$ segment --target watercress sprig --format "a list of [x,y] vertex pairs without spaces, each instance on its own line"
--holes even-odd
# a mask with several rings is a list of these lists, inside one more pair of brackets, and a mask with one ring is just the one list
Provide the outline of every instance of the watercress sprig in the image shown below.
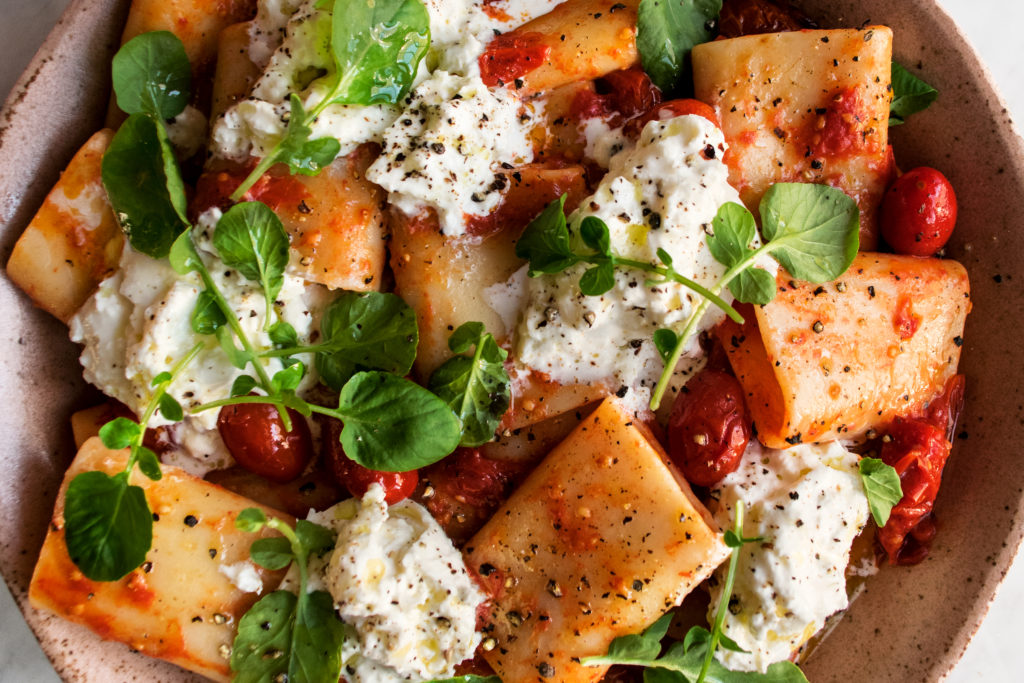
[[900,477],[895,468],[876,458],[864,457],[858,463],[859,472],[872,516],[879,528],[884,527],[888,520],[892,509],[903,497]]
[[622,257],[611,250],[608,227],[603,220],[593,216],[584,217],[576,227],[583,243],[591,251],[585,251],[573,245],[564,211],[565,194],[547,206],[526,228],[516,244],[516,255],[529,261],[529,277],[537,277],[544,274],[557,274],[582,262],[593,266],[585,271],[579,281],[581,292],[589,296],[599,296],[614,287],[614,273],[616,268],[636,269],[661,276],[662,280],[648,281],[651,285],[670,281],[686,286],[718,306],[737,322],[742,323],[743,319],[731,306],[715,293],[674,270],[671,256],[661,248],[656,252],[662,265]]
[[99,432],[100,439],[107,448],[117,450],[129,447],[130,453],[124,469],[112,476],[100,471],[90,471],[79,474],[69,484],[64,497],[64,530],[69,556],[86,577],[96,581],[115,581],[128,574],[143,563],[152,543],[153,518],[142,487],[129,484],[129,478],[136,465],[150,480],[157,481],[162,477],[159,460],[155,453],[143,445],[146,425],[158,410],[168,420],[177,421],[184,415],[181,407],[166,390],[202,348],[197,344],[167,372],[160,373],[151,381],[154,391],[141,418],[137,422],[121,416],[103,425]]
[[890,103],[889,127],[903,124],[908,116],[928,108],[938,98],[938,91],[932,86],[915,76],[899,63],[892,61],[891,68],[892,99]]
[[687,70],[687,61],[694,46],[712,39],[714,26],[722,7],[722,0],[641,0],[638,9],[636,42],[643,69],[667,97],[679,92],[683,75]]
[[[457,355],[447,360],[432,373],[427,384],[428,388],[450,406],[461,422],[461,446],[474,447],[491,441],[499,424],[511,401],[510,380],[504,364],[508,354],[480,322],[467,322],[455,330],[449,338],[448,344],[451,351]],[[470,349],[474,350],[471,355],[465,355]]]
[[[796,279],[817,283],[835,280],[851,265],[859,247],[859,210],[857,204],[841,190],[823,185],[792,183],[777,183],[764,194],[759,207],[761,218],[763,244],[755,249],[751,245],[756,235],[756,222],[744,206],[728,203],[722,206],[713,220],[713,234],[707,237],[710,251],[728,269],[710,290],[717,295],[727,286],[739,301],[764,305],[775,297],[775,282],[768,272],[753,266],[764,253],[772,256]],[[652,411],[659,407],[675,367],[711,302],[706,298],[697,304],[680,331],[668,330],[655,336],[655,340],[666,366],[653,392],[650,404]]]
[[261,683],[272,680],[287,680],[293,683],[320,683],[339,680],[342,666],[341,650],[345,637],[345,624],[337,617],[330,594],[322,590],[308,592],[308,564],[311,557],[324,554],[333,548],[335,540],[331,530],[304,520],[298,520],[294,529],[275,517],[268,518],[259,508],[247,508],[239,513],[235,522],[236,528],[249,532],[257,532],[266,526],[277,531],[283,536],[258,539],[251,545],[250,556],[255,563],[271,570],[284,569],[294,562],[300,575],[297,594],[282,589],[265,596],[253,605],[240,620],[230,659],[233,680],[239,683]]
[[300,98],[294,94],[290,97],[290,116],[284,136],[247,176],[231,196],[232,201],[239,201],[258,179],[275,164],[286,163],[292,173],[314,175],[331,162],[340,150],[340,144],[333,138],[310,139],[313,121],[331,104],[361,105],[395,104],[408,93],[419,64],[430,44],[429,16],[421,0],[333,0],[330,50],[335,72],[324,96],[307,112]]
[[744,504],[739,500],[735,512],[734,528],[725,532],[725,542],[732,550],[722,595],[711,630],[698,626],[691,627],[681,642],[672,643],[663,655],[661,642],[667,633],[672,617],[671,613],[664,615],[642,633],[619,637],[613,640],[606,655],[584,658],[581,663],[592,666],[617,664],[646,667],[643,680],[650,683],[756,683],[807,683],[807,679],[796,665],[788,661],[771,664],[766,673],[731,671],[713,657],[718,646],[737,652],[745,651],[723,633],[723,626],[738,565],[739,549],[747,543],[760,542],[762,538],[748,538],[743,535]]

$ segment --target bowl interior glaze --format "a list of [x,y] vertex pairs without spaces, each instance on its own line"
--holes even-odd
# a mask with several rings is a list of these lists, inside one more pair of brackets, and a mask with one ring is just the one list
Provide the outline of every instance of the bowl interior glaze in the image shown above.
[[[1017,465],[1017,431],[1024,422],[1024,361],[1018,334],[1024,299],[1013,287],[1024,280],[1024,233],[1015,226],[1024,209],[1024,156],[1021,143],[987,73],[949,17],[931,0],[806,1],[799,4],[826,27],[884,23],[894,28],[896,60],[915,68],[942,93],[936,105],[891,133],[900,167],[931,165],[943,170],[957,189],[960,220],[948,253],[969,268],[975,306],[969,319],[961,370],[968,377],[967,402],[936,510],[941,529],[930,556],[917,568],[883,568],[804,668],[814,683],[937,681],[952,668],[979,625],[1024,533],[1024,469]],[[6,279],[0,279],[0,305],[9,318],[0,332],[0,382],[6,399],[0,422],[0,570],[59,674],[67,681],[105,683],[112,680],[193,681],[199,678],[99,639],[82,628],[30,609],[26,601],[27,587],[62,475],[74,452],[68,417],[91,393],[82,383],[73,347],[62,324],[37,309]],[[0,253],[6,263],[11,247],[74,151],[100,126],[107,101],[109,59],[116,47],[127,3],[123,0],[74,0],[14,90],[0,115]]]

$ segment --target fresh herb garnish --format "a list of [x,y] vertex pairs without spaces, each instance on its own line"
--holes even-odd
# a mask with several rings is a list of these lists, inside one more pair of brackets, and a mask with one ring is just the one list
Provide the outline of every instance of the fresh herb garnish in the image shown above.
[[591,215],[582,219],[578,226],[582,247],[574,246],[563,210],[565,199],[565,194],[549,204],[526,228],[516,244],[516,255],[529,261],[529,277],[537,277],[544,274],[556,274],[581,263],[592,264],[580,277],[581,292],[589,296],[598,296],[607,292],[614,286],[614,273],[616,268],[636,269],[658,275],[661,279],[648,281],[652,285],[671,281],[685,286],[713,302],[739,323],[743,320],[735,310],[715,293],[675,271],[669,254],[660,248],[657,253],[662,265],[621,257],[611,250],[608,226],[600,219]]
[[[448,346],[457,355],[449,359],[434,371],[428,380],[428,388],[448,404],[461,421],[461,446],[474,447],[491,441],[498,426],[511,401],[510,382],[504,363],[508,355],[480,322],[466,322],[449,337]],[[473,352],[470,356],[465,355],[471,348]]]
[[[745,208],[734,203],[721,206],[713,222],[713,235],[708,236],[709,248],[713,256],[728,268],[711,290],[717,296],[727,285],[738,300],[747,303],[766,304],[774,298],[775,287],[768,288],[769,274],[758,274],[753,264],[764,254],[770,254],[796,279],[817,283],[835,280],[850,266],[859,248],[859,210],[857,204],[842,191],[825,185],[779,183],[772,186],[764,195],[759,206],[764,243],[755,249],[750,245],[755,235],[753,218]],[[657,410],[685,347],[712,301],[706,298],[699,302],[679,332],[672,330],[675,342],[665,333],[655,340],[665,363],[665,368],[653,392],[650,407]]]
[[667,97],[679,92],[683,74],[687,72],[687,64],[693,47],[712,39],[714,26],[722,7],[722,0],[641,0],[638,9],[636,42],[643,69]]
[[900,477],[895,469],[880,459],[867,457],[861,459],[858,465],[861,478],[871,513],[878,527],[884,527],[888,520],[893,507],[900,502],[903,496]]
[[101,177],[116,218],[135,249],[154,258],[164,258],[176,237],[187,228],[185,187],[163,120],[176,115],[184,109],[189,97],[190,66],[181,41],[169,32],[154,32],[140,35],[123,46],[114,57],[112,73],[118,105],[130,115],[114,136],[102,160]]
[[194,358],[201,348],[198,344],[168,372],[161,373],[152,380],[154,392],[141,419],[137,422],[123,417],[115,418],[100,429],[99,436],[105,447],[114,450],[129,448],[130,454],[124,470],[112,476],[100,471],[90,471],[79,474],[69,483],[64,500],[64,530],[69,556],[86,577],[96,581],[115,581],[128,574],[143,563],[152,543],[152,515],[141,487],[129,484],[129,477],[136,465],[149,479],[156,481],[162,478],[159,461],[155,453],[143,445],[145,426],[157,410],[167,419],[176,421],[182,418],[182,407],[166,392],[171,383]]
[[112,60],[112,81],[118,107],[127,114],[145,113],[161,119],[170,119],[181,113],[188,104],[191,81],[191,66],[181,40],[169,31],[158,31],[140,34],[122,46]]
[[744,510],[743,501],[738,501],[734,528],[725,532],[725,541],[732,551],[721,598],[711,630],[697,626],[691,627],[682,642],[672,643],[663,655],[661,642],[668,630],[672,617],[671,613],[664,615],[641,634],[622,636],[613,640],[606,655],[583,658],[582,663],[586,665],[626,665],[647,667],[644,673],[644,683],[807,683],[807,679],[795,664],[785,661],[772,664],[766,673],[731,671],[714,658],[714,652],[719,646],[737,652],[745,652],[736,643],[723,634],[723,625],[738,566],[739,550],[746,543],[758,542],[763,539],[745,537],[742,533]]
[[903,124],[908,116],[928,108],[938,98],[938,92],[935,88],[913,75],[904,67],[893,60],[891,68],[892,99],[890,103],[889,127]]
[[236,527],[244,531],[257,532],[265,526],[278,531],[283,537],[259,539],[252,544],[250,553],[253,561],[267,569],[280,570],[295,562],[299,575],[298,593],[279,590],[264,596],[241,618],[232,649],[230,664],[235,682],[256,683],[280,679],[296,683],[320,683],[339,680],[342,666],[341,651],[345,636],[345,626],[336,614],[330,594],[323,590],[308,592],[308,564],[311,556],[322,555],[333,548],[334,536],[328,529],[304,520],[297,521],[294,529],[277,518],[268,518],[259,508],[246,508],[236,517]]
[[421,0],[334,0],[332,7],[331,53],[335,72],[328,76],[327,91],[317,104],[307,112],[298,96],[293,94],[290,100],[291,113],[284,137],[258,164],[230,197],[238,202],[263,174],[277,163],[286,163],[292,173],[316,174],[338,154],[340,146],[336,140],[329,138],[310,139],[313,123],[326,107],[335,104],[358,105],[395,104],[408,93],[419,64],[430,44],[429,16]]

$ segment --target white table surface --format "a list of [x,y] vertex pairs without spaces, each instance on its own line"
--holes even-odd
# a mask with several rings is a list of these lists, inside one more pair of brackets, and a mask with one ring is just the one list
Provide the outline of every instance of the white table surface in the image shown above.
[[[1024,24],[1024,3],[1013,0],[941,0],[954,19],[962,26],[993,74],[1016,121],[1024,121],[1024,51],[1021,47],[1020,27]],[[1020,609],[1024,602],[1024,559],[1012,567],[999,591],[989,614],[962,660],[947,681],[953,683],[984,681],[991,683],[1008,683],[1024,680],[1024,648],[1020,641],[1024,619]],[[0,95],[7,93],[69,0],[0,0],[1,16],[8,17],[0,28]],[[58,679],[28,628],[5,586],[0,589],[0,683],[58,683]]]

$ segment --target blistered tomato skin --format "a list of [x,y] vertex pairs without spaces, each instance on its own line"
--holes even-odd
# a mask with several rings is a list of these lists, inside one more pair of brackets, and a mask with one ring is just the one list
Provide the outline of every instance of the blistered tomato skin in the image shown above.
[[896,253],[923,257],[932,256],[946,244],[954,228],[957,216],[957,201],[951,184],[941,172],[929,167],[918,167],[906,173],[896,180],[886,193],[881,209],[881,229],[883,237]]
[[391,505],[407,498],[413,493],[419,482],[418,470],[406,472],[387,472],[368,469],[348,458],[337,441],[331,441],[329,455],[330,465],[338,483],[347,489],[352,496],[362,498],[373,483],[379,483],[384,491],[386,504]]
[[710,105],[695,99],[677,99],[661,103],[644,115],[629,121],[624,128],[625,134],[634,139],[638,138],[645,125],[649,122],[655,120],[664,120],[685,115],[695,115],[703,117],[719,128],[721,127],[715,111]]
[[278,483],[285,483],[294,479],[301,474],[312,457],[313,447],[311,435],[305,419],[296,411],[288,410],[293,429],[287,432],[276,406],[264,403],[247,403],[226,406],[221,409],[218,418],[218,430],[225,444],[238,464],[252,472]]
[[714,486],[737,468],[751,436],[751,422],[744,401],[742,388],[736,378],[724,371],[706,368],[688,382],[685,390],[676,397],[668,424],[669,455],[690,483],[707,487]]

